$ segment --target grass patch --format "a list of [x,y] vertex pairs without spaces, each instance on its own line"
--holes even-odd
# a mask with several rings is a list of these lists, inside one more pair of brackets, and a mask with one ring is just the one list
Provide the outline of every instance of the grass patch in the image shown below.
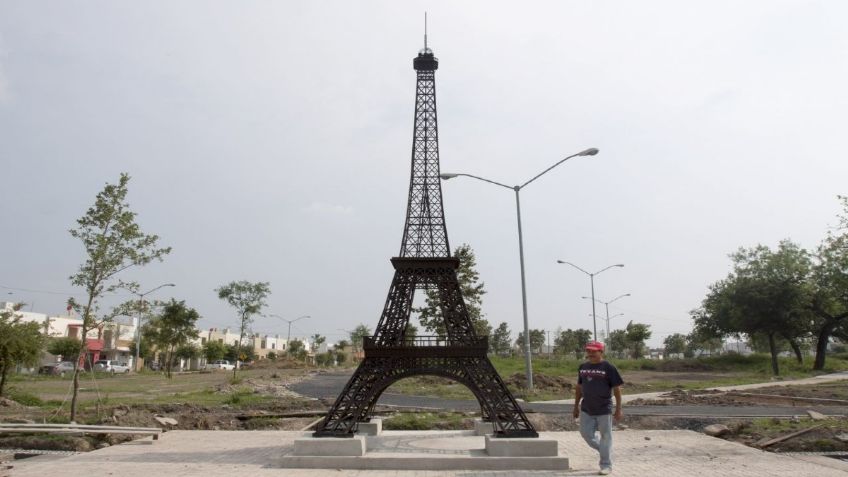
[[12,400],[24,406],[35,406],[40,407],[44,405],[44,402],[37,396],[33,394],[17,388],[12,388],[8,388],[7,397]]
[[389,430],[459,430],[471,428],[470,421],[464,414],[443,412],[434,413],[428,412],[403,412],[383,420],[383,428]]
[[437,397],[448,399],[460,399],[462,400],[475,399],[473,393],[464,385],[452,380],[445,378],[433,376],[416,376],[399,380],[386,389],[385,393],[394,393],[398,394]]

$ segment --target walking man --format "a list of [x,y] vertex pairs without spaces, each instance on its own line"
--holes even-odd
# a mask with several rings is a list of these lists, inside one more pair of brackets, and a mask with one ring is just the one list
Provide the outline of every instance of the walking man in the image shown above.
[[[616,367],[603,359],[604,343],[592,341],[584,345],[588,361],[579,366],[573,413],[575,419],[579,417],[581,435],[592,448],[598,450],[600,455],[600,475],[608,475],[612,470],[611,452],[612,448],[612,429],[613,419],[617,422],[622,418],[622,401],[620,387],[623,381]],[[611,395],[615,395],[615,407],[613,412]],[[596,437],[596,431],[600,437]]]

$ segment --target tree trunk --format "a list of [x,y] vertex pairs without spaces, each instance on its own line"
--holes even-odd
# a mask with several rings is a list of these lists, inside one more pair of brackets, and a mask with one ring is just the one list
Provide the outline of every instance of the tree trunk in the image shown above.
[[774,333],[768,333],[768,339],[771,357],[771,362],[774,376],[779,376],[779,369],[777,352],[775,340]]
[[235,361],[234,365],[233,374],[233,381],[237,380],[236,379],[236,374],[238,370],[239,366],[241,343],[244,335],[244,331],[246,323],[246,316],[243,314],[242,316],[240,330],[239,339],[236,345]]
[[70,421],[75,422],[77,411],[79,388],[79,379],[80,371],[79,366],[80,360],[84,358],[87,354],[87,343],[86,338],[91,318],[90,312],[94,297],[94,293],[89,293],[89,298],[87,306],[84,310],[83,321],[81,328],[81,337],[82,345],[79,354],[74,363],[73,387],[70,411]]
[[73,423],[76,419],[77,403],[79,388],[79,376],[80,372],[79,367],[79,362],[82,355],[87,351],[84,345],[80,353],[77,357],[74,363],[73,385],[72,392],[72,398],[70,408],[70,421]]
[[0,396],[4,395],[5,384],[6,384],[9,365],[7,360],[4,359],[3,362],[2,369],[0,372]]
[[825,363],[827,345],[832,332],[835,327],[836,323],[828,321],[827,324],[823,325],[817,336],[816,353],[813,368],[813,370],[823,370]]
[[797,362],[799,363],[803,363],[803,356],[802,351],[796,339],[787,338],[787,342],[788,341],[792,349],[795,354]]
[[171,351],[169,346],[166,350],[166,377],[169,379],[173,378],[172,377],[172,360],[173,360]]

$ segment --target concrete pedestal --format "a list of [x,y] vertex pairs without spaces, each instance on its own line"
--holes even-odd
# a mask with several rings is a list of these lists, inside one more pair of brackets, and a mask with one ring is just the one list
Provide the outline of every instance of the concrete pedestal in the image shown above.
[[556,457],[558,454],[558,446],[557,441],[552,439],[530,438],[497,438],[490,435],[485,435],[485,448],[488,455],[494,457]]
[[338,438],[326,437],[318,438],[312,437],[296,439],[294,442],[294,450],[293,455],[298,456],[331,456],[360,457],[366,455],[366,441],[364,436],[355,436],[351,438]]
[[479,436],[483,436],[495,433],[494,432],[494,426],[493,422],[489,421],[488,422],[481,419],[474,419],[474,427],[475,435]]
[[382,419],[375,419],[371,418],[370,422],[362,422],[358,423],[357,434],[360,435],[377,436],[381,434],[382,430]]
[[528,471],[569,471],[569,458],[557,455],[557,441],[549,439],[527,438],[496,438],[475,436],[473,431],[399,431],[387,430],[376,436],[357,435],[352,438],[313,438],[304,436],[294,440],[294,446],[286,448],[282,457],[276,465],[283,468],[322,469],[397,470],[445,471],[449,470]]

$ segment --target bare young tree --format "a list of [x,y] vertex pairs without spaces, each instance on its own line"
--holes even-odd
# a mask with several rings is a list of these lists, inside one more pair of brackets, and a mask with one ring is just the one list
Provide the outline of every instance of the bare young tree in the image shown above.
[[82,318],[81,336],[82,344],[78,358],[74,362],[74,373],[70,420],[74,421],[76,417],[79,386],[79,362],[87,354],[86,337],[87,333],[126,311],[119,308],[104,314],[99,314],[98,299],[105,293],[110,293],[120,288],[131,289],[139,285],[132,282],[124,282],[117,279],[118,274],[131,267],[145,265],[154,260],[161,260],[171,251],[170,247],[158,248],[159,236],[144,234],[135,220],[137,214],[132,212],[126,202],[127,188],[130,176],[122,172],[117,184],[108,184],[97,194],[95,202],[77,222],[77,227],[69,231],[72,236],[80,240],[84,246],[86,258],[75,274],[70,277],[71,284],[84,288],[86,295],[85,303],[77,303],[72,297],[68,302]]
[[253,283],[246,281],[235,281],[214,290],[218,293],[218,297],[234,307],[239,315],[240,327],[239,339],[236,345],[236,365],[233,370],[233,379],[235,379],[238,368],[238,361],[241,355],[241,345],[247,330],[247,326],[252,322],[253,316],[259,314],[266,304],[265,300],[270,293],[270,285],[266,282],[261,282]]

